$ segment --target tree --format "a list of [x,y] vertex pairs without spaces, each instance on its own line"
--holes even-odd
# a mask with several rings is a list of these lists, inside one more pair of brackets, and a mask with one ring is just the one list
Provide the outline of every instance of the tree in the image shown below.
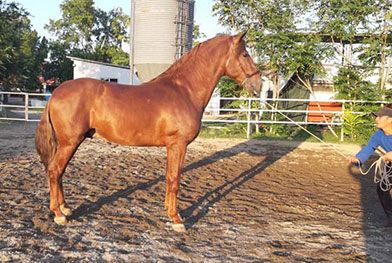
[[[390,68],[392,61],[391,33],[392,27],[392,1],[388,0],[289,0],[274,1],[270,0],[247,1],[227,0],[220,0],[215,2],[214,7],[215,12],[222,24],[230,26],[237,31],[250,28],[250,40],[254,41],[253,45],[260,60],[265,62],[268,68],[287,77],[293,73],[300,73],[309,77],[323,72],[321,62],[326,59],[333,59],[336,53],[343,57],[346,64],[354,64],[349,57],[342,53],[338,46],[349,45],[364,65],[368,66],[368,72],[372,71],[379,65],[379,78],[378,85],[380,93],[385,93],[385,84],[389,82]],[[359,40],[361,44],[358,48],[353,48]],[[328,44],[324,41],[327,35],[330,39]],[[308,78],[303,81],[307,87]]]
[[100,9],[95,8],[93,0],[64,0],[60,6],[62,18],[58,20],[50,20],[45,28],[57,37],[57,40],[50,43],[50,61],[46,66],[46,78],[59,77],[61,82],[72,78],[72,64],[70,60],[66,59],[66,56],[72,56],[121,65],[129,65],[129,55],[121,49],[122,43],[128,40],[126,28],[127,30],[130,21],[129,17],[119,8],[106,12]]
[[97,26],[93,33],[96,38],[95,52],[99,55],[99,61],[107,62],[120,65],[129,65],[129,54],[123,51],[121,48],[122,43],[128,40],[126,28],[128,27],[130,21],[128,16],[124,14],[121,8],[117,8],[107,13],[101,10],[96,10]]
[[339,93],[337,98],[343,99],[356,100],[362,100],[360,99],[371,100],[377,96],[376,92],[375,85],[368,81],[364,80],[366,77],[363,75],[367,73],[362,69],[353,67],[349,67],[341,67],[339,71],[337,76],[334,77],[334,83]]
[[124,64],[124,56],[129,57],[126,53],[121,50],[122,43],[128,39],[126,30],[130,21],[129,17],[119,8],[106,12],[100,9],[95,8],[93,0],[65,0],[60,6],[62,14],[62,18],[58,20],[50,20],[48,25],[45,27],[48,31],[57,36],[58,40],[68,47],[68,52],[77,50],[82,56],[82,58],[95,59],[99,61],[113,63],[119,63]]
[[72,49],[91,50],[93,42],[93,30],[96,23],[96,12],[93,6],[94,4],[93,0],[66,0],[59,6],[62,13],[62,18],[57,20],[50,19],[48,24],[45,27],[48,31],[54,34],[57,38],[66,43],[69,44]]
[[43,76],[45,80],[54,79],[58,79],[59,83],[73,78],[73,62],[65,57],[69,55],[77,56],[76,49],[75,53],[69,53],[70,46],[64,42],[58,41],[51,41],[49,44],[49,51],[50,49],[49,58],[49,62],[44,65],[44,71]]
[[0,53],[0,84],[6,90],[13,90],[17,89],[24,90],[36,90],[38,83],[38,77],[42,71],[42,64],[47,55],[47,43],[46,39],[40,39],[36,31],[32,30],[29,18],[29,13],[16,3],[10,3],[0,0],[0,50],[3,50]]
[[200,30],[200,26],[198,24],[194,23],[193,30],[193,34],[192,39],[193,37],[193,43],[192,45],[193,47],[199,44],[201,38],[205,38],[207,36],[202,32]]
[[[388,0],[351,0],[349,1],[335,0],[333,1],[320,1],[320,5],[317,12],[319,19],[318,26],[318,30],[333,37],[340,39],[341,45],[344,41],[351,46],[352,51],[366,67],[362,67],[360,71],[364,71],[363,77],[373,73],[377,66],[379,69],[379,77],[377,86],[368,85],[373,88],[385,98],[385,85],[388,80],[389,69],[392,65],[392,56],[391,40],[388,36],[390,35],[392,22],[392,1]],[[358,66],[357,63],[350,58],[345,57],[345,63],[353,67]],[[362,37],[360,44],[358,44],[358,36]],[[343,66],[341,71],[347,71]],[[377,96],[372,99],[381,99]],[[362,95],[369,96],[367,92]],[[365,99],[364,96],[357,99]],[[343,92],[340,96],[344,96]],[[355,44],[358,47],[354,48]],[[358,72],[358,70],[354,69],[353,70]],[[360,94],[362,92],[356,91]]]

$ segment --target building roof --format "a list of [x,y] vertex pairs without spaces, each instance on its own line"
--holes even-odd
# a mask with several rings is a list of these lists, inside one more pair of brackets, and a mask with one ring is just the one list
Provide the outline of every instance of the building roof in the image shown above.
[[119,65],[108,63],[97,61],[85,59],[69,56],[67,56],[65,57],[73,61],[80,61],[95,64],[108,66],[113,67],[121,68],[126,69],[130,69],[130,67],[129,66],[125,66]]

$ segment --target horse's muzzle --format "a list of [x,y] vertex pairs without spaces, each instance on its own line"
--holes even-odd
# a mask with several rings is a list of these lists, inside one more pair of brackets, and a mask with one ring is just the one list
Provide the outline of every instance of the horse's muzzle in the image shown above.
[[260,96],[261,88],[262,90],[262,86],[261,79],[259,82],[259,79],[249,79],[244,85],[245,87],[251,95],[258,97]]

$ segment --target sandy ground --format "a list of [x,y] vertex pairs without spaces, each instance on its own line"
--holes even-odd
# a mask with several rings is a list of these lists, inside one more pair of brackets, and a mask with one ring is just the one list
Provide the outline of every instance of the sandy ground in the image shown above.
[[[179,196],[179,206],[188,232],[179,234],[172,231],[163,206],[164,198],[165,149],[152,147],[148,148],[124,147],[97,140],[85,140],[70,163],[64,176],[64,186],[68,203],[75,210],[67,226],[56,226],[48,207],[49,199],[46,175],[34,149],[34,134],[35,124],[13,122],[0,124],[0,262],[251,262],[391,262],[392,229],[384,226],[385,215],[378,201],[372,175],[365,176],[359,175],[356,169],[348,169],[345,159],[329,148],[320,144],[234,140],[198,139],[189,146]],[[358,146],[336,146],[345,154],[357,152]]]

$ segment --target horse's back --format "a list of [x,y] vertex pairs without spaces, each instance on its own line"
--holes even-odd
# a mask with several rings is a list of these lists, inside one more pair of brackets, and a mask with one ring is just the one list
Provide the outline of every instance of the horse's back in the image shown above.
[[[91,95],[88,97],[93,98],[99,94],[102,90],[104,83],[105,82],[94,79],[88,78],[82,78],[80,79],[70,80],[63,83],[56,89],[54,91],[52,95],[52,100],[68,100],[75,97],[80,96]],[[83,99],[88,99],[87,97]]]

